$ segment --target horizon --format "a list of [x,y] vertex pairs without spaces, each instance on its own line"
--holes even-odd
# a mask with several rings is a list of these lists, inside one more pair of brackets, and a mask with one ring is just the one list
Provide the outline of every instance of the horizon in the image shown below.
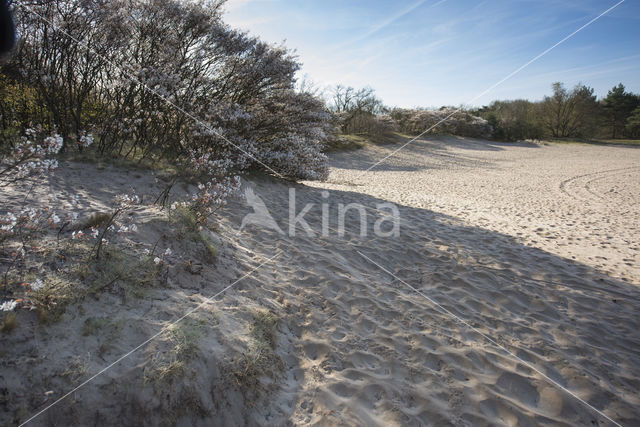
[[618,2],[575,2],[545,1],[491,2],[474,3],[462,0],[403,0],[388,6],[379,0],[369,1],[357,0],[347,3],[331,0],[320,5],[310,1],[276,0],[230,0],[225,4],[225,20],[229,25],[249,32],[268,42],[284,44],[296,53],[302,66],[297,78],[305,78],[324,89],[340,84],[357,88],[371,86],[386,105],[405,108],[453,106],[480,107],[496,100],[526,99],[537,102],[550,93],[552,82],[560,81],[569,89],[580,83],[593,88],[599,100],[612,88],[621,82],[629,92],[640,93],[640,4],[626,1],[470,105],[466,103]]

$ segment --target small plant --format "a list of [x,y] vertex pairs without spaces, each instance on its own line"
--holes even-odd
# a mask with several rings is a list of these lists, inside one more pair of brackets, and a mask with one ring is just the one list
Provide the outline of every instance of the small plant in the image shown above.
[[63,143],[63,139],[57,133],[50,136],[44,136],[41,130],[29,128],[25,131],[25,135],[14,145],[12,149],[0,162],[0,185],[5,186],[31,176],[35,176],[42,175],[57,168],[58,163],[54,156],[61,150]]
[[24,306],[33,309],[38,310],[40,321],[42,323],[56,322],[61,318],[70,304],[79,300],[84,296],[84,291],[80,289],[77,282],[62,275],[47,276],[42,279],[36,279],[29,286],[29,291],[25,294],[24,301]]
[[134,194],[130,195],[122,194],[115,197],[114,201],[115,209],[107,220],[103,224],[102,231],[98,231],[95,235],[97,239],[92,251],[92,256],[95,256],[96,260],[100,259],[101,252],[103,245],[108,243],[106,236],[109,231],[116,231],[123,234],[128,232],[137,230],[137,226],[134,224],[129,225],[121,224],[117,227],[116,219],[123,213],[129,210],[134,206],[140,203],[140,198]]
[[204,245],[205,251],[206,256],[208,260],[213,261],[217,258],[218,254],[218,250],[211,238],[201,232],[199,235],[201,239],[201,243]]
[[90,357],[89,353],[85,358],[78,356],[74,357],[70,362],[66,370],[61,373],[60,372],[60,376],[67,378],[73,383],[77,383],[87,374]]
[[17,325],[18,325],[17,316],[15,312],[7,312],[4,316],[0,325],[0,332],[9,333],[16,329]]
[[254,314],[254,320],[251,326],[251,332],[256,341],[266,344],[273,349],[275,349],[277,344],[277,329],[280,323],[280,320],[273,312],[264,310],[265,311],[256,311]]
[[176,233],[180,239],[190,240],[203,246],[206,258],[210,261],[214,261],[218,254],[218,250],[204,226],[200,224],[198,214],[188,205],[177,203],[173,203],[170,210],[169,217],[176,226]]
[[98,229],[104,227],[111,218],[110,214],[103,212],[95,212],[85,219],[78,224],[75,228],[77,230]]
[[265,391],[261,378],[265,376],[275,379],[281,374],[284,365],[282,360],[275,351],[277,344],[277,329],[280,321],[275,314],[269,311],[259,310],[254,313],[254,318],[250,328],[250,332],[253,339],[247,351],[233,361],[231,371],[231,377],[236,386],[240,389],[247,403],[254,404],[258,396]]
[[189,156],[182,160],[187,168],[193,172],[193,181],[200,179],[205,182],[196,182],[197,188],[196,192],[191,195],[190,200],[180,203],[190,208],[198,224],[202,226],[206,225],[209,218],[227,203],[227,199],[237,193],[240,187],[240,176],[228,176],[231,169],[231,163],[229,159],[218,159],[216,153],[200,148],[189,150]]
[[141,256],[137,253],[114,245],[105,248],[103,255],[99,260],[95,259],[90,263],[87,270],[81,272],[85,280],[89,285],[89,292],[94,294],[99,293],[110,288],[118,286],[131,295],[141,297],[145,290],[158,284],[162,273],[165,269],[161,262],[156,262],[150,254]]
[[185,203],[174,202],[170,207],[169,218],[179,227],[178,230],[181,233],[187,233],[198,232],[202,227],[199,223],[195,212]]
[[109,318],[101,317],[92,317],[87,319],[86,319],[82,329],[82,335],[85,336],[93,335],[101,332],[113,326],[111,321]]
[[205,323],[205,319],[188,317],[181,322],[170,326],[165,333],[166,337],[165,345],[168,344],[169,348],[162,351],[158,349],[152,356],[148,367],[145,371],[145,382],[171,379],[183,373],[187,362],[194,357],[198,349],[198,341],[202,335]]

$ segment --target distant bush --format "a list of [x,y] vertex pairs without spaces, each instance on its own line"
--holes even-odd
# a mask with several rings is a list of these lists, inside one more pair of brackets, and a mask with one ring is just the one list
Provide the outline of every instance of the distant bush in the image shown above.
[[[623,84],[621,83],[609,90],[606,97],[600,101],[603,126],[611,138],[635,137],[639,136],[637,127],[632,124],[637,121],[637,108],[640,108],[640,95],[627,92]],[[631,120],[631,126],[628,124]]]
[[544,134],[544,127],[538,117],[540,108],[539,105],[526,100],[515,100],[513,101],[495,101],[489,106],[476,111],[476,114],[486,119],[493,129],[492,138],[501,141],[516,141],[530,139],[541,139]]
[[438,110],[414,109],[404,109],[396,108],[391,111],[391,118],[395,120],[398,128],[401,132],[412,135],[416,135],[432,128],[428,133],[447,134],[480,138],[489,138],[492,134],[492,128],[488,121],[480,117],[475,116],[467,112],[445,108]]
[[552,84],[553,94],[545,97],[539,105],[539,117],[548,135],[555,138],[578,137],[585,137],[592,136],[596,127],[599,113],[599,107],[594,94],[594,89],[581,84],[576,85],[573,90],[568,91],[560,81]]
[[337,126],[343,134],[363,134],[373,136],[382,136],[397,130],[396,124],[392,117],[387,114],[387,110],[380,99],[375,95],[375,91],[371,88],[367,87],[357,90],[352,87],[347,87],[339,85],[334,88],[328,103],[328,108],[332,113]]
[[384,135],[388,134],[397,130],[397,125],[391,116],[385,114],[377,115],[366,112],[344,112],[334,114],[342,133],[349,134]]
[[583,138],[581,139],[639,137],[639,126],[635,125],[634,110],[640,103],[640,96],[626,91],[621,83],[610,90],[605,98],[598,100],[594,93],[594,89],[579,83],[569,91],[561,82],[554,82],[552,86],[552,94],[537,102],[525,100],[495,101],[488,105],[473,111],[473,113],[486,119],[494,127],[493,138],[499,140],[516,140],[552,138]]

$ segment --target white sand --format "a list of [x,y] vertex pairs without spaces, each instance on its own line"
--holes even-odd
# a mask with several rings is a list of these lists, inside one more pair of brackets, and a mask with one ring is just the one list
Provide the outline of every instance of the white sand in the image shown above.
[[[319,203],[361,203],[370,207],[387,200],[401,204],[402,230],[400,239],[371,237],[374,217],[370,217],[368,238],[308,237],[299,230],[295,240],[260,234],[258,228],[250,239],[268,246],[273,239],[292,261],[280,266],[281,291],[292,305],[297,331],[301,385],[293,418],[296,423],[419,424],[553,424],[582,425],[607,422],[579,402],[435,308],[432,304],[357,254],[357,249],[476,327],[614,419],[627,424],[640,417],[639,343],[640,274],[638,268],[640,176],[640,149],[578,145],[521,145],[446,138],[413,144],[374,172],[361,172],[396,147],[389,146],[335,154],[329,183],[306,183],[313,187],[332,190],[328,200],[305,188],[297,188],[298,213],[306,202],[317,203],[306,217],[314,230],[321,231]],[[272,211],[288,204],[278,185],[258,184],[257,189]],[[355,235],[360,230],[356,214],[346,226]],[[332,226],[336,227],[336,211],[331,211]],[[287,218],[284,208],[274,217]]]
[[[593,267],[607,274],[640,284],[640,149],[634,147],[575,144],[501,144],[462,138],[440,138],[411,144],[369,172],[363,173],[357,169],[367,168],[390,153],[396,146],[380,147],[334,156],[330,183],[367,184],[356,191],[408,206],[427,209],[460,219],[472,225],[506,234],[519,239],[525,244]],[[354,190],[349,187],[333,185],[329,188]]]
[[[333,155],[330,182],[296,184],[297,212],[307,203],[315,203],[305,218],[317,235],[309,236],[299,228],[294,238],[252,225],[237,235],[243,216],[252,210],[239,200],[224,211],[218,239],[221,253],[216,266],[205,264],[201,275],[186,274],[182,262],[199,256],[191,244],[175,241],[152,208],[135,213],[141,232],[130,238],[144,245],[171,246],[177,254],[169,267],[167,287],[150,291],[144,299],[128,300],[113,292],[82,303],[84,310],[70,310],[61,323],[43,327],[25,319],[11,338],[13,347],[3,355],[1,376],[9,395],[1,420],[24,419],[146,339],[185,312],[275,254],[282,254],[233,287],[199,313],[204,326],[194,356],[186,362],[185,374],[168,382],[144,381],[144,375],[171,341],[162,336],[40,417],[36,423],[213,425],[217,424],[422,425],[607,425],[602,417],[468,328],[440,312],[432,303],[360,255],[359,251],[484,333],[621,424],[630,426],[640,418],[640,279],[638,257],[639,149],[577,145],[521,146],[448,138],[413,144],[375,172],[361,173],[393,147],[371,148]],[[251,313],[267,309],[279,318],[277,353],[284,363],[275,378],[261,378],[265,391],[255,398],[242,397],[247,385],[229,382],[229,360],[251,349]],[[131,184],[140,192],[157,193],[161,187],[148,179],[110,169],[100,172],[86,167],[58,175],[59,200],[68,197],[82,184],[103,183],[104,194],[85,194],[94,205]],[[398,202],[402,220],[400,237],[376,237],[372,232],[376,214],[368,216],[367,237],[358,237],[359,223],[356,213],[347,216],[347,236],[337,236],[337,203],[359,203],[372,208],[385,201]],[[287,229],[289,195],[286,184],[254,176],[249,182],[283,230]],[[104,336],[81,336],[86,319],[103,313],[125,321],[126,327],[97,358]],[[77,354],[86,359],[86,373],[74,382],[61,375]],[[330,234],[322,237],[322,202],[329,203]],[[320,190],[331,189],[327,199]]]

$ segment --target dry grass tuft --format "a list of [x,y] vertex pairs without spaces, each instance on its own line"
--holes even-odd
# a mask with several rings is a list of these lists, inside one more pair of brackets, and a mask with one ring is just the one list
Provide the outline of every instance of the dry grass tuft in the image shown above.
[[32,291],[29,295],[29,300],[33,307],[38,310],[40,322],[45,323],[59,321],[65,312],[68,305],[78,301],[82,298],[83,294],[79,288],[77,281],[68,278],[64,275],[51,273],[44,276],[45,285],[40,289]]
[[0,325],[0,332],[6,333],[10,333],[17,328],[18,324],[17,317],[16,313],[12,312],[8,312],[4,317]]
[[262,377],[275,379],[280,376],[284,368],[284,363],[275,351],[277,344],[277,329],[281,320],[272,312],[264,310],[254,312],[254,318],[250,328],[251,335],[253,339],[249,346],[248,350],[232,361],[230,375],[235,386],[240,389],[248,405],[254,405],[262,394],[267,391],[263,384]]
[[270,311],[264,310],[254,312],[254,320],[251,326],[251,331],[252,335],[257,342],[267,344],[271,349],[275,349],[277,344],[277,329],[280,323],[280,319],[275,314]]
[[77,356],[72,359],[64,372],[60,373],[60,376],[69,379],[71,383],[78,383],[87,373],[89,364],[90,356],[88,353],[86,357]]
[[198,352],[198,341],[201,337],[203,333],[203,329],[206,323],[205,319],[189,317],[177,324],[171,325],[165,333],[166,337],[163,348],[157,348],[156,352],[151,356],[149,365],[145,368],[144,377],[146,383],[172,379],[184,374],[187,362],[193,358]]
[[187,207],[179,206],[170,211],[169,217],[175,226],[174,228],[176,237],[182,240],[189,240],[201,246],[204,250],[205,260],[212,262],[216,260],[218,253],[217,248],[205,229],[202,228],[194,211]]
[[160,284],[164,266],[155,264],[151,256],[141,256],[133,251],[114,245],[105,247],[101,260],[95,260],[78,272],[80,276],[89,286],[89,293],[96,294],[117,287],[128,295],[142,297],[147,289]]

